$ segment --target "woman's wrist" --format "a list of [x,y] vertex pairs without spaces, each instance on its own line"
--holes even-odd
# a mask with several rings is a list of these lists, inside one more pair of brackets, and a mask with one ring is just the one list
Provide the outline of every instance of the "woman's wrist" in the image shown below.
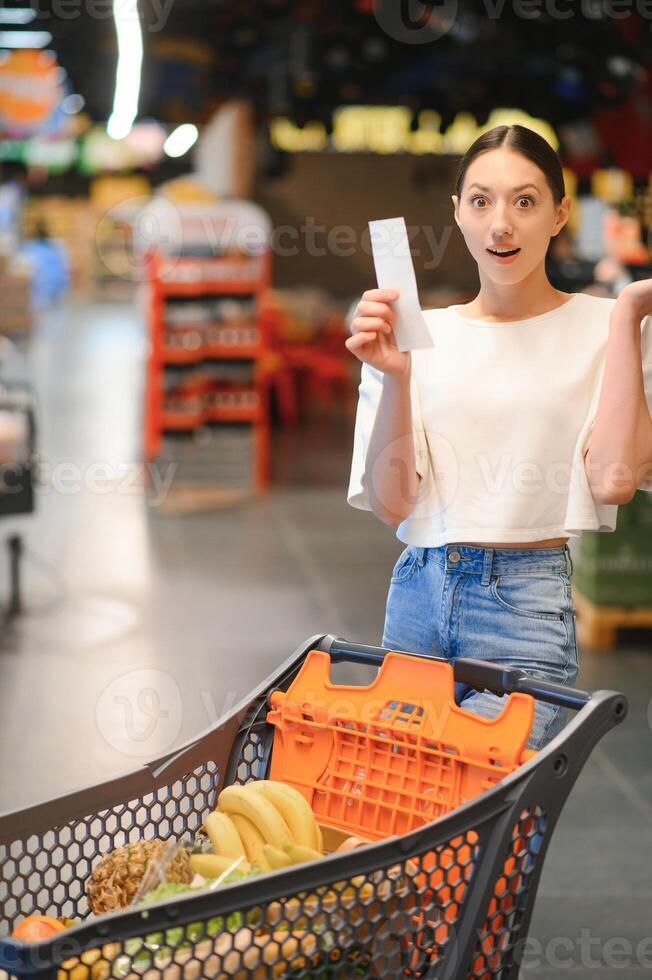
[[399,371],[385,371],[383,374],[383,378],[384,384],[387,380],[392,385],[405,386],[403,385],[409,384],[411,373],[411,359],[410,352],[407,352],[406,364],[403,370]]
[[635,322],[640,326],[642,319],[648,314],[650,302],[648,297],[639,289],[640,283],[631,283],[622,289],[617,299],[612,311],[612,316],[624,321]]
[[646,314],[634,297],[627,295],[621,293],[614,306],[611,312],[610,319],[610,328],[615,328],[620,332],[625,330],[640,333],[641,325],[643,318]]

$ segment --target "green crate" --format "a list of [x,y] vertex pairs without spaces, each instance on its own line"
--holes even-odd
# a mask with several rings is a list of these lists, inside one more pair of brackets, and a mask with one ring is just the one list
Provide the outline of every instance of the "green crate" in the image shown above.
[[625,521],[621,525],[621,512],[632,506],[633,501],[624,508],[619,508],[617,529],[613,533],[584,531],[580,537],[573,559],[574,565],[573,584],[581,595],[598,605],[613,605],[635,607],[652,607],[652,525],[635,524],[636,509],[630,510]]
[[630,503],[625,506],[631,508],[635,526],[641,527],[652,528],[652,492],[642,490],[638,490]]
[[641,490],[638,490],[630,502],[618,507],[617,528],[617,532],[623,528],[638,527],[652,527],[652,493]]

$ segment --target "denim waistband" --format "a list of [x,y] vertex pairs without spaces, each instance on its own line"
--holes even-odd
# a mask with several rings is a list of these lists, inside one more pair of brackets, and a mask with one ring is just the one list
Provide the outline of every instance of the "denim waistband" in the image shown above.
[[483,575],[483,581],[493,574],[524,574],[540,572],[573,574],[573,565],[569,548],[567,544],[555,547],[535,549],[504,549],[448,544],[436,547],[409,546],[420,565],[431,560],[450,570],[463,573]]

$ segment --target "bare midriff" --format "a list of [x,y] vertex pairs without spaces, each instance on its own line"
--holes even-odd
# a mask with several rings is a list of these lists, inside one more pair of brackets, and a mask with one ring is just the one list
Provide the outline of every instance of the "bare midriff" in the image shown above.
[[548,539],[536,542],[515,543],[469,542],[466,541],[457,543],[461,546],[468,546],[481,548],[522,549],[552,548],[561,546],[567,543],[568,538],[558,538],[556,539]]

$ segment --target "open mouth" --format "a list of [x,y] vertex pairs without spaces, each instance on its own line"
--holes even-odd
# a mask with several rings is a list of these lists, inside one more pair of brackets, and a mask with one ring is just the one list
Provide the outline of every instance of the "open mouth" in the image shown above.
[[497,249],[487,248],[487,251],[494,255],[501,257],[506,257],[511,256],[517,254],[520,250],[520,248],[516,248],[507,250],[501,250]]

